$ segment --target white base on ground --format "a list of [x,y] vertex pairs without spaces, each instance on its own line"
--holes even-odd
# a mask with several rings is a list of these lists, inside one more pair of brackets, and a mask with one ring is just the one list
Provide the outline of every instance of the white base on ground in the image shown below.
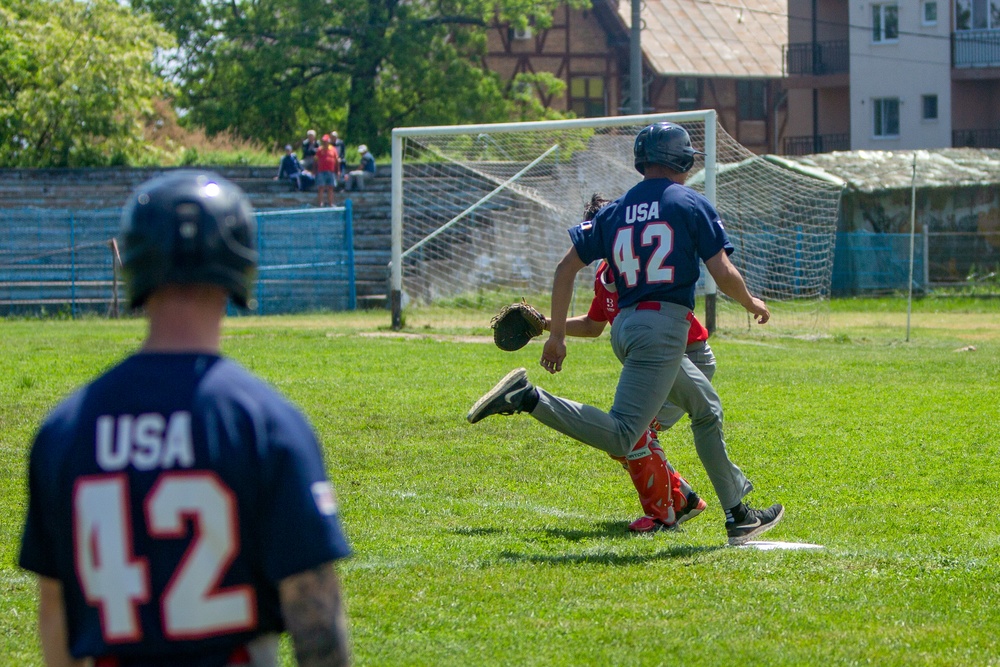
[[782,542],[768,541],[758,541],[754,540],[745,543],[739,546],[746,548],[753,548],[764,551],[775,550],[815,550],[825,548],[821,545],[805,543]]

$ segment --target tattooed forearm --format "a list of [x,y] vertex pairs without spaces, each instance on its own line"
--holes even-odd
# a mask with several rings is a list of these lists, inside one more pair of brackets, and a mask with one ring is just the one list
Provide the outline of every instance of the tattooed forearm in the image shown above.
[[326,564],[317,568],[293,575],[281,581],[279,587],[282,611],[286,626],[293,640],[298,663],[302,667],[341,667],[349,664],[349,647],[346,616],[343,608],[339,582],[332,564]]

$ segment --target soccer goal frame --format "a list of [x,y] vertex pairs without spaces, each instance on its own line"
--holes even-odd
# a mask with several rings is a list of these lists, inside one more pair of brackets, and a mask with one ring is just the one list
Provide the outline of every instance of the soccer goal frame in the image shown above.
[[[554,268],[570,245],[566,230],[579,222],[592,193],[615,199],[643,178],[634,168],[633,147],[636,134],[651,123],[668,120],[684,126],[704,156],[698,156],[685,184],[703,194],[719,211],[735,250],[733,260],[751,291],[765,299],[773,313],[771,331],[815,332],[826,328],[838,211],[844,183],[834,183],[795,161],[751,152],[723,129],[714,109],[693,111],[537,122],[401,128],[392,131],[392,191],[389,299],[393,328],[412,327],[457,331],[482,331],[494,311],[524,297],[546,308]],[[704,321],[709,329],[746,330],[754,328],[743,307],[719,293],[707,270],[702,271],[696,294],[704,300]],[[577,274],[570,315],[589,309],[594,267]]]
[[[462,219],[473,209],[486,201],[536,164],[544,154],[521,170],[506,182],[496,187],[486,198],[482,198],[407,249],[403,249],[403,223],[404,217],[403,194],[403,141],[410,137],[507,132],[536,132],[548,130],[583,128],[601,128],[631,125],[646,125],[662,121],[681,123],[695,121],[705,123],[705,159],[704,194],[714,206],[716,199],[716,139],[717,115],[715,109],[680,112],[534,122],[394,128],[392,133],[391,198],[391,221],[390,304],[393,330],[402,329],[403,258]],[[715,306],[716,288],[709,275],[705,288],[707,324],[712,330],[715,326]]]

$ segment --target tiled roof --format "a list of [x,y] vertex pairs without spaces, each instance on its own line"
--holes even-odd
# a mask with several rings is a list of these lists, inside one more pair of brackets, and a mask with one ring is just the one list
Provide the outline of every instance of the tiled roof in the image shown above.
[[[782,47],[787,41],[787,0],[642,0],[642,17],[645,27],[640,38],[645,56],[657,73],[662,75],[712,77],[782,77]],[[618,12],[627,30],[631,23],[631,0],[618,0]]]

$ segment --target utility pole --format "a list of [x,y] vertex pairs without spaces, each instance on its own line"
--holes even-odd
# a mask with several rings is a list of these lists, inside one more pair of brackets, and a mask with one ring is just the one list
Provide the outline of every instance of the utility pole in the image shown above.
[[640,115],[644,112],[642,81],[642,54],[640,38],[641,28],[641,0],[631,0],[631,28],[630,51],[630,90],[631,114]]

